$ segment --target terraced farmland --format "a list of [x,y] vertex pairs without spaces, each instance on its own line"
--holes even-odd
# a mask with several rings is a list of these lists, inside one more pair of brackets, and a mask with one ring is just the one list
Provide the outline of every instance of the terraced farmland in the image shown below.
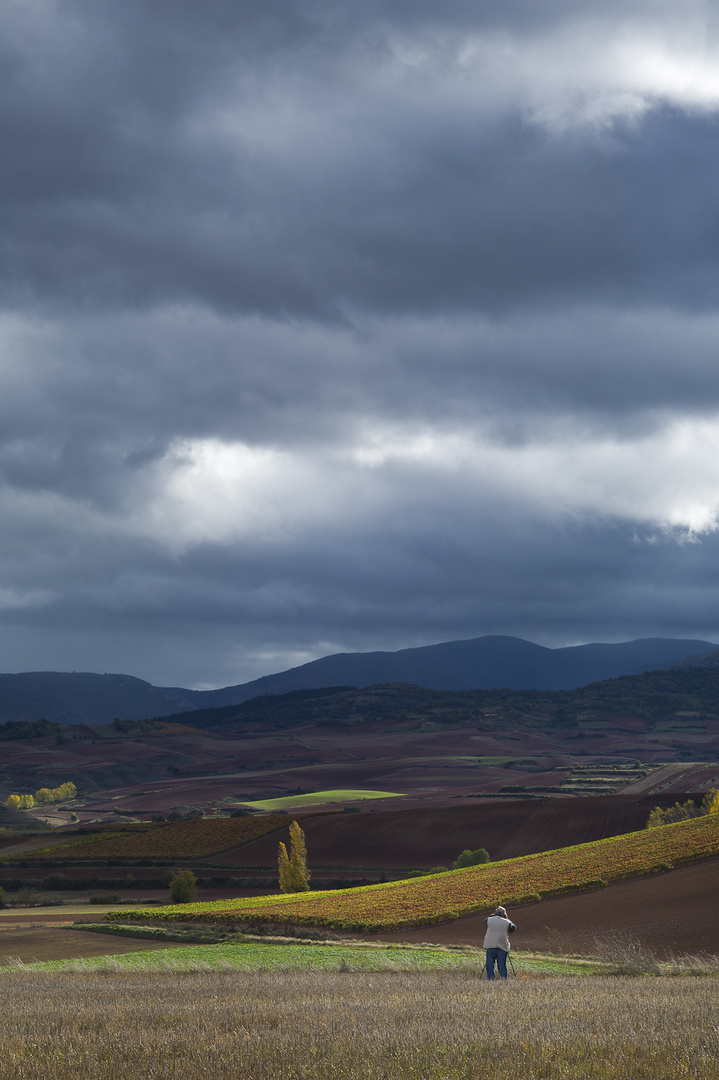
[[354,931],[380,931],[445,922],[486,909],[497,903],[515,904],[578,890],[598,887],[609,882],[667,868],[719,853],[719,815],[710,815],[683,822],[492,864],[414,879],[346,890],[171,906],[159,909],[111,912],[107,917],[117,921],[171,920],[223,923],[278,923],[325,926]]

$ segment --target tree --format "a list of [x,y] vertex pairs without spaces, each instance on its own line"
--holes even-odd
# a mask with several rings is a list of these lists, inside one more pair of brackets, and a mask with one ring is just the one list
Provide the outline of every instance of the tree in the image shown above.
[[297,822],[293,820],[289,825],[290,839],[290,852],[289,857],[285,844],[280,842],[278,852],[278,865],[280,890],[284,893],[293,893],[309,891],[310,872],[307,866],[307,854],[304,833]]
[[63,802],[76,798],[77,794],[76,786],[71,782],[67,782],[52,790],[52,802]]
[[27,810],[34,808],[34,798],[32,794],[25,794],[20,797],[20,809]]
[[16,810],[20,809],[21,803],[21,799],[19,795],[15,794],[11,794],[7,799],[5,804],[8,808]]
[[186,903],[191,902],[195,899],[197,891],[197,879],[192,871],[185,869],[176,872],[170,883],[170,895],[173,903]]
[[454,869],[458,869],[487,863],[491,861],[487,849],[483,848],[473,849],[475,850],[465,849],[452,864]]
[[706,793],[701,803],[697,805],[694,801],[688,800],[682,804],[677,802],[671,807],[664,809],[656,807],[651,811],[645,828],[651,829],[670,824],[709,814],[719,814],[719,790],[713,789]]
[[43,787],[35,792],[34,798],[36,805],[43,805],[53,802],[53,795],[52,790],[47,787]]

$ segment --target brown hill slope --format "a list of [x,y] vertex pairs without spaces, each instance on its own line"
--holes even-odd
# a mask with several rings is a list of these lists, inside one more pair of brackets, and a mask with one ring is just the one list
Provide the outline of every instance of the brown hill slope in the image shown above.
[[[580,799],[508,800],[497,802],[460,803],[449,807],[354,813],[326,813],[303,819],[310,862],[313,867],[362,867],[424,869],[439,865],[449,866],[463,849],[488,848],[493,861],[599,839],[643,828],[653,803],[645,799],[602,796]],[[233,866],[275,865],[278,839],[285,839],[284,834],[278,834],[234,850],[214,859]]]

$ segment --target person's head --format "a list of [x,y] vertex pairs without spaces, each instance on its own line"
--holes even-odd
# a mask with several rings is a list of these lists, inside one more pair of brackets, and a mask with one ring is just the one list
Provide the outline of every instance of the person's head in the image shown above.
[[505,918],[507,918],[507,914],[506,909],[502,906],[498,906],[495,910],[495,915]]

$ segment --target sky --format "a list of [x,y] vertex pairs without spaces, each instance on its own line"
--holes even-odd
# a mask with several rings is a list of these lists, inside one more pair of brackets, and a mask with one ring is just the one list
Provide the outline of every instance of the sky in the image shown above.
[[689,0],[189,0],[2,0],[0,21],[0,671],[63,670],[126,672],[163,685],[206,687],[239,683],[333,652],[399,648],[490,634],[511,634],[552,646],[653,636],[719,638],[719,20],[715,4]]

